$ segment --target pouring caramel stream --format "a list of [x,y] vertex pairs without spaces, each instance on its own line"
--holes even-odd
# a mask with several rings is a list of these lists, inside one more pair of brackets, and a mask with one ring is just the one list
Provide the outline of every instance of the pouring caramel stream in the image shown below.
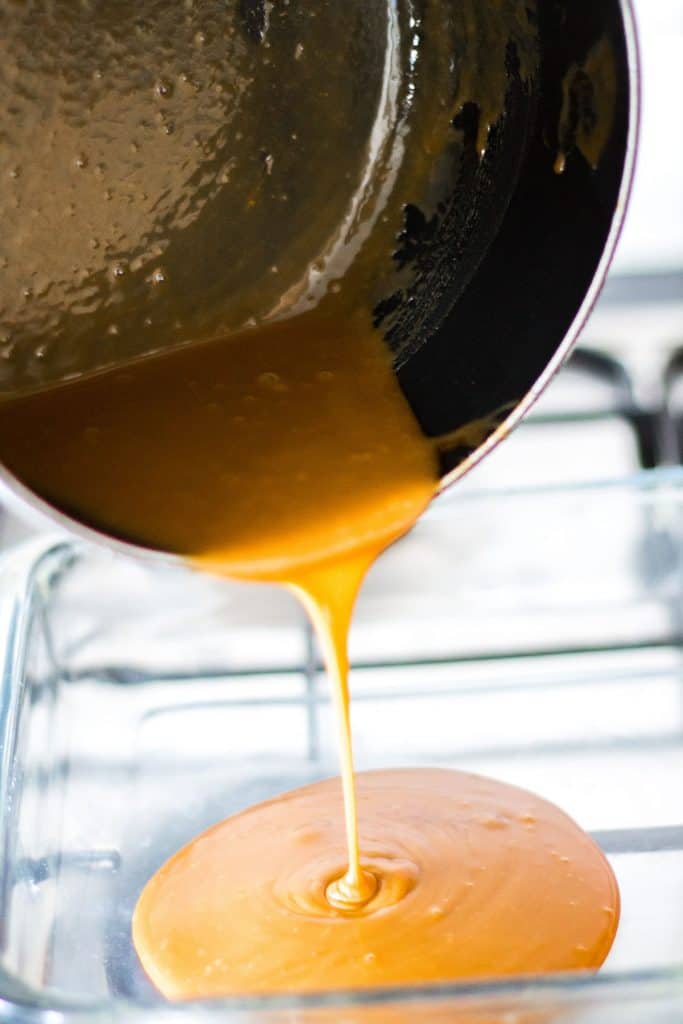
[[376,892],[377,879],[361,867],[350,713],[348,639],[352,611],[356,595],[369,566],[368,553],[362,553],[357,559],[347,558],[339,565],[326,566],[292,587],[306,608],[320,641],[331,684],[338,732],[348,858],[348,866],[344,875],[330,883],[325,893],[330,904],[341,909],[352,909],[365,905]]
[[389,355],[378,335],[358,318],[344,321],[341,330],[323,306],[319,311],[230,338],[196,345],[26,397],[0,402],[0,457],[24,482],[59,506],[111,534],[179,554],[212,573],[283,583],[302,601],[316,629],[330,676],[338,720],[348,848],[348,871],[333,883],[329,896],[333,905],[352,908],[366,904],[378,882],[361,869],[353,772],[348,683],[347,637],[354,600],[368,567],[384,549],[413,524],[431,498],[437,484],[437,459],[433,444],[422,435],[392,371]]

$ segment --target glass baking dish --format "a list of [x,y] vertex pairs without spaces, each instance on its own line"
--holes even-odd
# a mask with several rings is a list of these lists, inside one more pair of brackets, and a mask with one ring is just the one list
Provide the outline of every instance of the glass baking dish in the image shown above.
[[615,947],[601,974],[417,989],[169,1006],[154,994],[138,964],[129,937],[131,912],[143,882],[181,843],[238,808],[338,770],[327,687],[310,629],[292,599],[275,589],[216,581],[159,561],[137,562],[60,537],[35,539],[0,561],[0,664],[1,680],[0,1019],[22,1022],[194,1021],[410,1024],[417,1020],[469,1024],[679,1022],[683,1014],[683,470],[657,470],[622,482],[480,494],[465,486],[441,497],[408,537],[390,551],[370,575],[359,602],[352,638],[355,745],[358,769],[405,764],[453,765],[528,787],[562,806],[599,840],[614,866],[622,892],[623,916]]

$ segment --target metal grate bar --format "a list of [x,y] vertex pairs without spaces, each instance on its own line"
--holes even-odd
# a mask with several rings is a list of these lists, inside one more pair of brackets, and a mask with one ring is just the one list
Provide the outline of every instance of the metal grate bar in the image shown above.
[[[527,660],[556,659],[566,657],[620,654],[658,650],[680,651],[683,647],[683,636],[674,635],[663,638],[651,638],[631,643],[584,645],[571,645],[553,648],[531,648],[451,655],[363,660],[354,661],[350,667],[353,672],[371,671],[385,669],[422,668],[450,666],[461,666],[503,662],[520,662]],[[158,683],[181,682],[198,678],[197,672],[187,673],[150,673],[131,667],[94,666],[89,668],[69,672],[69,684],[96,679],[100,682],[123,686],[141,683]],[[303,664],[208,669],[200,673],[203,680],[289,676],[310,672],[308,657]],[[317,674],[325,669],[320,659],[315,657],[313,667]]]
[[593,838],[605,853],[613,855],[626,854],[645,854],[665,852],[676,852],[683,851],[683,825],[677,826],[601,831],[591,833]]

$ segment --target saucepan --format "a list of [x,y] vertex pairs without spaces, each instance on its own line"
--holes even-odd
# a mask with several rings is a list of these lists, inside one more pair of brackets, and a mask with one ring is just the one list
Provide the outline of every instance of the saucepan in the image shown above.
[[[30,391],[203,337],[306,311],[359,267],[358,288],[367,316],[390,348],[398,381],[425,434],[448,439],[441,447],[442,486],[448,485],[479,461],[522,418],[570,352],[603,283],[622,225],[635,163],[638,114],[637,45],[630,0],[321,0],[316,4],[240,0],[189,4],[131,0],[95,4],[9,5],[2,15],[2,174],[0,194],[0,396]],[[116,541],[77,523],[0,466],[1,477],[24,499],[99,540]]]

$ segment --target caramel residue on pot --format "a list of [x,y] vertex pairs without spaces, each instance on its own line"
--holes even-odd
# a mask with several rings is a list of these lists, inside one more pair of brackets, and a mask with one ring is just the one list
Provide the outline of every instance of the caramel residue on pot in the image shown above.
[[573,148],[578,149],[593,170],[597,169],[612,132],[616,107],[617,89],[616,59],[611,41],[605,35],[589,52],[584,62],[572,65],[563,79],[562,88],[563,97],[558,132],[559,149],[555,163],[556,174],[562,174],[565,170],[567,158]]

